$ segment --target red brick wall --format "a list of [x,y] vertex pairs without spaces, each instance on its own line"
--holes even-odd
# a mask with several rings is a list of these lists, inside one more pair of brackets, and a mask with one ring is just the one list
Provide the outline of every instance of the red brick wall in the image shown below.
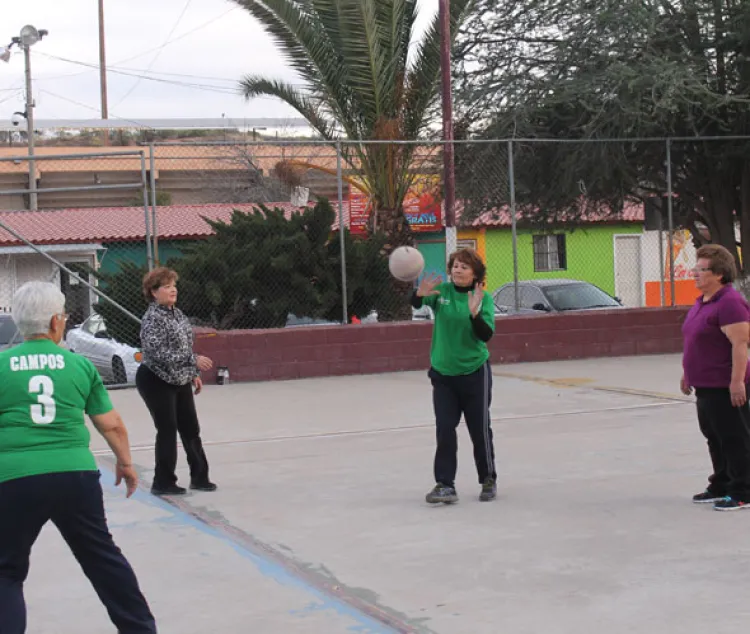
[[[211,357],[216,366],[228,366],[231,381],[256,381],[428,369],[432,326],[431,322],[417,322],[262,330],[218,331],[199,329],[196,333],[196,352]],[[680,327],[688,309],[684,307],[594,311],[584,313],[501,318],[496,321],[496,333],[490,343],[492,363],[502,363],[681,352]],[[205,381],[215,382],[215,370],[206,374]]]

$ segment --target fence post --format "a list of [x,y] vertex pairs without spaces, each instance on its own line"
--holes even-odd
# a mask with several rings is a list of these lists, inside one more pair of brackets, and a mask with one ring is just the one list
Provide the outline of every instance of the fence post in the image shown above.
[[141,150],[140,154],[141,162],[142,191],[145,223],[146,243],[147,263],[149,272],[153,269],[152,238],[150,228],[150,217],[148,194],[148,180],[146,170],[146,165],[144,153]]
[[157,225],[157,207],[156,184],[155,157],[155,146],[153,142],[149,145],[150,158],[149,159],[150,163],[149,168],[150,173],[151,201],[152,224],[153,244],[153,257],[156,265],[159,266],[158,236]]
[[510,192],[510,207],[512,238],[513,266],[514,282],[514,308],[517,313],[520,309],[519,287],[518,258],[517,229],[514,167],[514,157],[513,140],[508,140],[508,172]]
[[[339,237],[340,241],[342,292],[342,312],[343,317],[342,322],[345,326],[348,323],[347,275],[346,270],[345,237],[345,226],[343,210],[343,180],[342,167],[341,142],[337,140],[336,145],[337,173],[338,202]],[[351,223],[351,209],[349,209],[349,217]]]
[[675,281],[674,258],[674,246],[673,197],[671,146],[672,140],[668,138],[666,142],[667,158],[667,192],[668,198],[667,202],[668,214],[669,254],[670,274],[670,305],[675,307]]
[[659,207],[658,222],[658,250],[660,281],[660,306],[665,307],[665,293],[666,295],[665,284],[664,249],[663,238],[664,234],[663,229],[663,218],[661,206]]

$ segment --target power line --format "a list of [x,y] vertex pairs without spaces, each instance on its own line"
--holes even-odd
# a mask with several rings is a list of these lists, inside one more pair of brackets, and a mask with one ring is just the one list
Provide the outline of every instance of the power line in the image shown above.
[[[146,72],[150,71],[153,66],[156,62],[167,44],[184,17],[192,2],[192,0],[187,0],[180,14],[166,38],[164,43],[156,52],[148,66]],[[121,97],[113,107],[116,107],[128,98],[142,81],[144,76],[140,76],[122,98]]]
[[17,97],[21,90],[22,89],[19,88],[15,89],[16,93],[17,94],[13,94],[9,95],[2,99],[0,99],[0,104],[4,103],[13,99]]
[[[62,100],[98,113],[100,112],[100,108],[91,106],[89,105],[52,92],[45,89],[40,89],[41,92]],[[110,114],[113,118],[130,123],[134,124],[138,127],[152,129],[154,129],[149,126],[137,121],[117,116],[110,112]]]
[[[160,80],[156,77],[148,77],[147,74],[189,78],[225,82],[234,84],[238,84],[240,80],[224,77],[199,75],[133,68],[122,67],[114,65],[110,65],[107,71],[117,74],[139,77],[145,79]],[[34,51],[34,54],[42,55],[49,58],[68,63],[94,69],[98,69],[98,65],[91,63],[53,55],[39,51]],[[53,77],[43,77],[35,78],[35,81],[43,81],[80,75],[81,73],[65,75]],[[306,90],[310,90],[309,86],[305,84],[289,84],[297,89]],[[211,86],[207,84],[196,84],[203,86],[214,88],[218,90],[230,90],[225,86]],[[179,81],[176,85],[180,85]]]
[[[231,94],[235,95],[239,92],[226,86],[220,86],[190,82],[185,82],[155,77],[151,77],[142,74],[115,69],[110,67],[107,71],[117,74],[164,83],[175,85],[188,87],[226,94]],[[47,54],[43,54],[48,57],[69,63],[98,69],[98,65],[91,64]]]
[[148,54],[152,52],[160,50],[188,36],[197,31],[207,27],[221,19],[230,13],[239,9],[239,7],[234,7],[214,18],[167,42],[158,47],[148,50],[126,59],[115,63],[116,65],[123,64]]
[[[239,9],[241,7],[234,7],[221,14],[170,40],[157,47],[144,51],[138,54],[114,63],[110,67],[117,66],[139,58],[154,52],[159,51],[174,43],[179,41],[192,34],[209,26],[225,17],[227,15]],[[50,77],[41,77],[37,78],[47,80],[71,77],[79,76],[87,73],[90,71],[84,71],[79,73],[74,73]],[[100,68],[98,64],[84,64],[96,69]],[[34,51],[36,55],[40,51]]]

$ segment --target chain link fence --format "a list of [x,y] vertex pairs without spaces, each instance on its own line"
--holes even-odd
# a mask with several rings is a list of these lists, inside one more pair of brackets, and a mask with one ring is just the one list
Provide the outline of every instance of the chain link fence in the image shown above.
[[[348,323],[368,323],[413,318],[408,299],[412,286],[395,284],[384,256],[391,248],[388,235],[382,235],[390,218],[387,213],[371,214],[373,207],[388,208],[388,199],[404,198],[404,208],[412,230],[420,235],[432,234],[433,250],[444,241],[440,209],[439,147],[392,143],[373,145],[274,141],[258,143],[156,143],[149,146],[153,194],[157,202],[156,261],[175,269],[180,275],[181,306],[198,324],[218,328],[277,328]],[[179,218],[180,228],[172,221]]]
[[[109,383],[132,382],[138,356],[138,320],[147,306],[140,289],[143,274],[158,264],[173,268],[180,274],[180,306],[196,325],[218,328],[285,328],[431,318],[427,312],[411,310],[408,299],[414,285],[395,283],[388,270],[386,254],[404,238],[404,223],[425,260],[425,272],[446,275],[446,216],[443,204],[442,143],[267,141],[248,143],[155,143],[134,148],[67,149],[39,148],[33,159],[0,149],[0,311],[7,311],[14,289],[31,278],[58,282],[70,303],[69,347],[91,356]],[[455,142],[457,247],[474,247],[488,264],[487,288],[495,297],[498,316],[603,307],[637,307],[692,303],[694,296],[695,241],[703,237],[729,244],[741,237],[732,211],[750,206],[749,143],[746,139],[576,141],[519,139]],[[403,215],[392,201],[403,200]]]
[[3,345],[12,345],[21,339],[9,315],[13,295],[20,286],[29,281],[47,281],[58,285],[65,296],[68,319],[65,342],[68,348],[89,358],[99,370],[105,382],[113,386],[132,385],[140,358],[138,335],[142,307],[129,302],[119,302],[121,271],[130,270],[136,273],[129,285],[140,288],[139,274],[153,265],[152,240],[153,211],[149,205],[147,159],[144,151],[113,148],[111,152],[64,153],[58,148],[39,148],[34,156],[0,154],[0,316],[3,320]]

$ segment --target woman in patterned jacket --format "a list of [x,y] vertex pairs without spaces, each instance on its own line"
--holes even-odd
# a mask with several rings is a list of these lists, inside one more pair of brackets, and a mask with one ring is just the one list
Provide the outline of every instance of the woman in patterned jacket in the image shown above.
[[155,453],[155,472],[151,490],[153,495],[177,495],[186,493],[186,489],[177,485],[176,469],[177,455],[177,434],[179,433],[186,454],[191,476],[190,489],[213,492],[217,487],[209,479],[209,470],[200,435],[200,429],[194,402],[193,387],[196,395],[203,389],[199,371],[209,370],[213,364],[209,358],[193,354],[193,329],[187,318],[175,305],[177,298],[177,272],[161,266],[146,274],[143,280],[143,293],[150,304],[142,320],[141,335],[143,359],[136,375],[136,386],[151,414],[157,431]]

